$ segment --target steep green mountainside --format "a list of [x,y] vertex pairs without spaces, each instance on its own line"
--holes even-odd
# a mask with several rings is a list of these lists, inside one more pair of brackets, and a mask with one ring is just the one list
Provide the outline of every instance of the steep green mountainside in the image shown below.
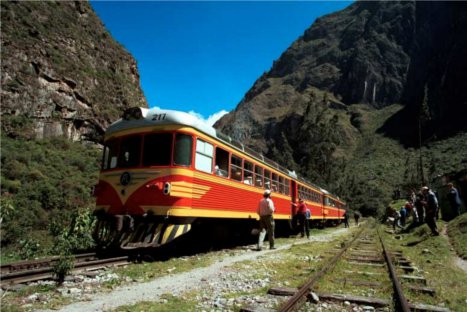
[[2,186],[1,205],[1,243],[3,248],[10,245],[19,247],[25,258],[39,254],[46,254],[52,247],[51,234],[61,234],[60,231],[66,227],[79,212],[93,209],[95,199],[91,194],[91,186],[95,185],[97,180],[101,153],[98,149],[69,141],[60,137],[41,140],[23,140],[13,139],[2,134],[1,173]]
[[[50,246],[50,237],[60,234],[78,212],[93,209],[94,199],[91,195],[91,188],[97,181],[101,151],[96,145],[101,142],[105,130],[109,124],[119,118],[124,109],[134,106],[148,107],[141,89],[136,63],[132,56],[117,42],[112,38],[87,1],[1,1],[1,8],[1,216],[1,246],[20,245],[25,253],[24,257],[34,256],[26,251],[48,251],[43,244]],[[41,247],[37,247],[38,242],[42,243]]]
[[[437,175],[467,168],[465,136],[467,129],[467,95],[464,86],[467,82],[467,44],[467,7],[465,3],[443,2],[382,2],[358,1],[343,10],[320,18],[295,41],[272,66],[271,70],[259,78],[234,110],[217,122],[215,127],[250,146],[350,201],[353,208],[376,213],[396,188],[419,185]],[[419,168],[419,133],[422,140],[422,158],[423,171]]]

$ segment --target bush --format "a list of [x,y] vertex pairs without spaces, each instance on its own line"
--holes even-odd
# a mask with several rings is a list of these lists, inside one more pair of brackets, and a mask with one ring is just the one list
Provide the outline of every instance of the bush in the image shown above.
[[[90,211],[94,204],[94,200],[89,191],[97,181],[101,156],[101,150],[77,143],[73,143],[61,138],[56,138],[52,140],[38,140],[26,139],[22,136],[8,137],[2,132],[1,174],[2,190],[9,193],[9,201],[15,209],[8,216],[4,216],[2,211],[1,246],[5,248],[9,245],[21,248],[19,241],[27,242],[29,237],[39,238],[39,242],[44,240],[40,236],[46,235],[50,237],[43,241],[49,241],[56,235],[61,235],[63,228],[71,225],[75,217],[78,230],[66,228],[74,235],[69,238],[74,240],[73,247],[80,249],[90,248],[91,244],[89,238],[91,234],[85,234],[84,228],[90,229],[82,224],[94,224],[83,216],[83,210]],[[27,120],[12,118],[6,126],[10,127],[20,125]],[[33,244],[25,244],[29,251],[23,253],[23,257],[32,256],[35,252],[29,252]],[[50,230],[52,220],[61,226],[59,230]]]

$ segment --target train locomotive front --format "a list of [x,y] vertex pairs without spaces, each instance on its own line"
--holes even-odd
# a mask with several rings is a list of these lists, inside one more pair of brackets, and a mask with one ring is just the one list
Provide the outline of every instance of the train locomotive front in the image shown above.
[[[232,177],[239,175],[232,163],[232,148],[216,139],[216,131],[191,115],[177,111],[134,108],[125,112],[124,118],[112,124],[106,132],[102,165],[99,181],[95,188],[97,225],[93,234],[100,246],[116,246],[124,249],[156,247],[166,244],[190,231],[197,219],[238,220],[256,220],[256,205],[264,190],[233,181]],[[284,216],[290,216],[289,199],[283,195],[282,202]],[[214,167],[214,159],[219,164]]]

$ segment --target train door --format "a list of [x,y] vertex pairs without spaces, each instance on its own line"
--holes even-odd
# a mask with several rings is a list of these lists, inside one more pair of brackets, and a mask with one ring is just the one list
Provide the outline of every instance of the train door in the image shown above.
[[296,204],[297,198],[297,184],[296,182],[292,180],[291,183],[291,216],[293,217],[295,214],[295,210],[296,210],[294,205],[292,204]]

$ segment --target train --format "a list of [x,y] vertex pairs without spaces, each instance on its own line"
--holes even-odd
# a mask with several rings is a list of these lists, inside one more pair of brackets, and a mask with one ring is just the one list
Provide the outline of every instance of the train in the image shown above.
[[257,205],[265,190],[269,189],[276,208],[274,215],[277,229],[290,230],[296,213],[295,208],[300,198],[304,200],[310,210],[312,222],[339,224],[343,218],[346,203],[335,195],[304,179],[243,144],[220,132],[193,115],[180,111],[133,107],[124,111],[122,118],[111,124],[105,132],[102,162],[98,183],[93,190],[96,201],[95,214],[97,218],[94,235],[99,246],[113,246],[123,249],[156,248],[169,244],[197,228],[212,238],[222,236],[227,231],[253,231],[258,225]]

